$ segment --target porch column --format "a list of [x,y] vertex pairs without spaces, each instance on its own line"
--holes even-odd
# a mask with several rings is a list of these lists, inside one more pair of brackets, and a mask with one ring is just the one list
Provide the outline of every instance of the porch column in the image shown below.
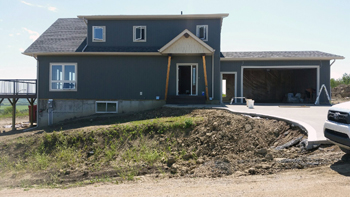
[[170,70],[171,58],[171,54],[168,55],[168,60],[167,75],[166,82],[165,97],[165,102],[167,99],[168,90],[169,76]]
[[205,84],[206,96],[206,100],[208,100],[208,87],[207,78],[206,65],[205,54],[202,55],[203,63],[204,74]]
[[18,100],[18,98],[16,99],[17,98],[13,98],[12,102],[10,98],[8,98],[9,102],[11,103],[13,111],[12,109],[12,131],[15,131],[16,130],[15,126],[16,118],[16,104]]

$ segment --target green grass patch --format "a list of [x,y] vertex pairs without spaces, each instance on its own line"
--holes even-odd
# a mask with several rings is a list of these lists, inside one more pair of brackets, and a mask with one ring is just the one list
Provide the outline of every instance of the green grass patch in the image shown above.
[[[21,117],[28,116],[29,114],[29,112],[28,105],[17,105],[16,108],[16,117]],[[3,104],[0,108],[0,118],[8,118],[12,117],[12,106],[3,106]]]
[[[121,177],[126,180],[131,180],[142,171],[145,169],[153,169],[159,168],[161,162],[163,162],[174,152],[178,152],[179,156],[183,150],[178,147],[177,137],[187,135],[202,119],[201,117],[180,116],[176,117],[167,117],[136,121],[113,125],[108,128],[100,128],[96,130],[89,131],[63,132],[63,131],[48,133],[44,133],[40,135],[27,137],[21,137],[6,143],[0,145],[0,174],[10,172],[14,174],[33,173],[45,172],[51,176],[47,179],[53,183],[58,181],[58,175],[62,176],[73,169],[84,169],[90,172],[96,172],[102,169],[111,168]],[[13,151],[15,154],[8,153]]]

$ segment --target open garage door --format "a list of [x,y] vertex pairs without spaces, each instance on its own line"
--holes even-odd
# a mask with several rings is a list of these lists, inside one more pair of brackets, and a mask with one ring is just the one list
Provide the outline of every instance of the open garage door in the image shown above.
[[243,95],[247,98],[255,100],[256,103],[314,103],[316,99],[317,85],[317,68],[244,68],[243,75]]

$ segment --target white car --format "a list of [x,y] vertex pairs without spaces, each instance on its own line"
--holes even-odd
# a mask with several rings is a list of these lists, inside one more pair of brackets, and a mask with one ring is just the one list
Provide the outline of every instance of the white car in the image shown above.
[[324,136],[330,140],[332,142],[338,145],[342,151],[346,153],[350,153],[350,102],[346,102],[344,103],[338,104],[331,107],[328,112],[327,119],[324,125]]

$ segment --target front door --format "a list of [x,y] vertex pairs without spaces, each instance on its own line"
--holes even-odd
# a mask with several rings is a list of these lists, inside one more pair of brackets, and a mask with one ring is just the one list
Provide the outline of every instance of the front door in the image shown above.
[[197,95],[197,65],[178,65],[178,70],[177,77],[178,75],[177,91],[177,95]]

